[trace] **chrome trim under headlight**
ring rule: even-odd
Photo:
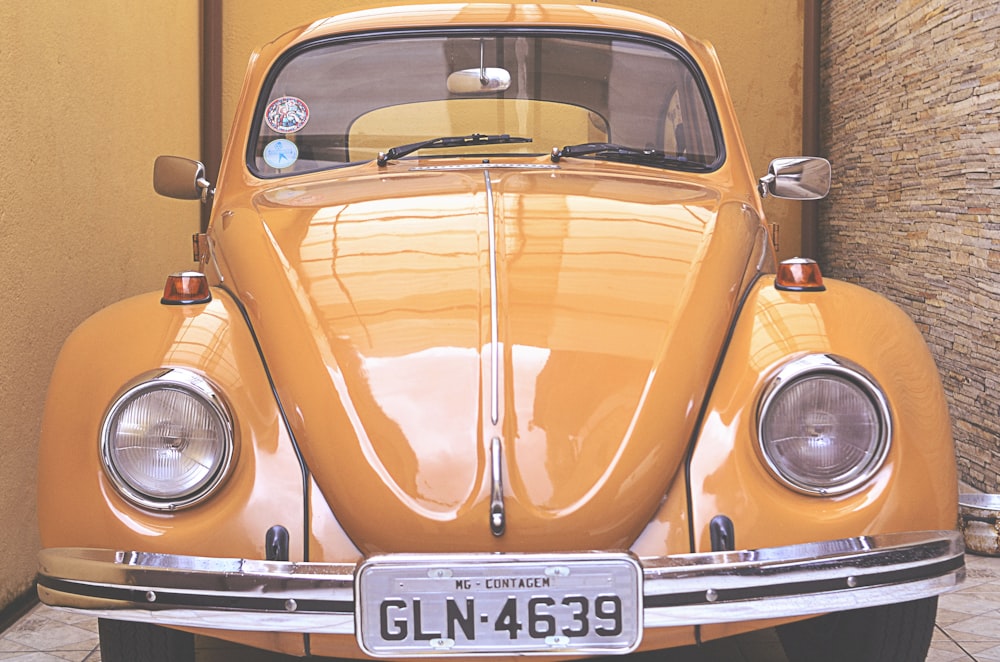
[[[803,357],[786,364],[772,379],[762,396],[757,416],[757,440],[765,463],[775,477],[790,488],[806,494],[825,496],[845,493],[866,483],[882,466],[889,451],[891,436],[891,415],[885,395],[874,379],[861,368],[840,357],[816,354]]]
[[[229,410],[217,390],[201,376],[185,369],[164,369],[142,375],[131,382],[118,394],[103,420],[100,439],[101,460],[107,476],[118,492],[130,502],[148,509],[170,511],[194,505],[212,493],[228,474],[234,455],[233,424]]]

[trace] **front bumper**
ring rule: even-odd
[[[790,617],[876,606],[934,596],[955,588],[964,578],[964,548],[960,534],[949,530],[878,535],[755,550],[641,558],[644,628],[667,627]],[[53,606],[83,610],[97,616],[167,625],[235,630],[355,634],[355,564],[273,562],[75,548],[43,549],[39,558],[38,591],[42,602]]]

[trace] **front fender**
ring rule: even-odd
[[[842,282],[826,280],[826,292],[790,292],[776,290],[771,276],[762,278],[751,291],[735,327],[688,465],[694,551],[710,550],[709,522],[717,515],[727,515],[734,523],[736,548],[749,549],[861,535],[954,528],[957,520],[957,475],[947,405],[935,364],[916,326],[898,307],[873,292]],[[757,444],[757,408],[764,388],[780,367],[791,360],[812,353],[827,353],[846,358],[868,371],[885,392],[893,419],[889,455],[879,472],[865,485],[844,495],[821,497],[801,494],[784,487],[767,471]]]
[[[70,335],[60,354],[50,383],[40,439],[38,512],[43,548],[71,545],[107,546],[156,552],[264,558],[266,530],[280,524],[289,530],[291,558],[302,558],[305,536],[304,475],[283,422],[253,339],[235,302],[218,287],[211,303],[188,306],[163,306],[154,292],[122,301],[95,314]],[[194,507],[169,513],[142,510],[121,498],[103,471],[99,456],[99,437],[103,416],[123,385],[146,372],[163,368],[186,368],[206,378],[224,395],[235,421],[235,460],[230,474],[214,496]]]

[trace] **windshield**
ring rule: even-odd
[[[417,152],[422,157],[521,155],[548,154],[555,147],[606,143],[662,155],[661,161],[647,155],[639,163],[669,168],[712,169],[721,161],[722,149],[710,100],[701,76],[687,56],[674,45],[626,35],[492,29],[480,31],[442,32],[416,36],[405,33],[323,40],[293,50],[271,73],[259,104],[248,151],[248,164],[256,175],[267,178],[313,171],[376,159],[381,151],[445,137],[474,135],[519,136],[531,141],[441,141]],[[564,153],[575,158],[628,158],[629,150],[604,151],[583,149]]]

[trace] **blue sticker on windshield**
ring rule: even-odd
[[[294,133],[301,130],[309,120],[309,110],[305,102],[296,97],[286,96],[273,100],[268,106],[265,113],[265,122],[273,131],[284,134]]]
[[[263,150],[263,158],[267,165],[278,170],[290,167],[297,161],[299,154],[298,148],[292,141],[285,139],[278,139],[269,143]]]

